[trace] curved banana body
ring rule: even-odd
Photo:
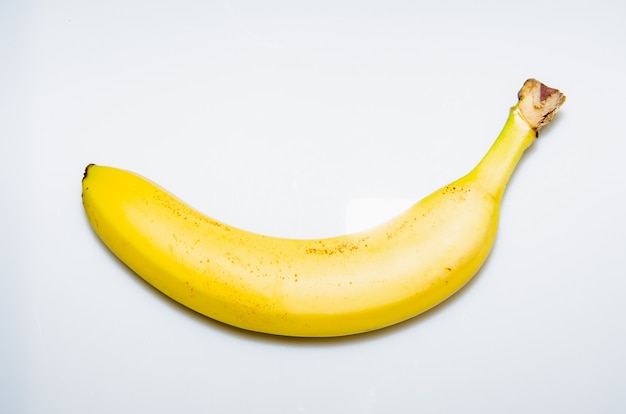
[[[521,101],[512,109],[503,131],[481,162],[467,175],[428,196],[397,217],[368,231],[335,237],[312,240],[286,239],[257,234],[227,225],[198,212],[155,184],[134,173],[110,167],[88,165],[83,180],[83,203],[88,219],[98,236],[124,263],[161,292],[192,309],[213,319],[248,330],[288,336],[340,336],[378,329],[410,318],[436,305],[454,293],[472,278],[488,255],[496,235],[500,202],[507,182],[523,152],[536,139],[536,131],[542,126],[530,123]],[[544,104],[545,100],[539,90],[539,103]],[[543,120],[553,117],[554,109]]]

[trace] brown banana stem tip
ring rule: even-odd
[[[551,88],[536,80],[531,78],[526,81],[518,93],[518,107],[522,116],[535,131],[539,131],[544,126],[550,122],[561,105],[565,102],[566,98],[558,89]]]

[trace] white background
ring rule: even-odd
[[[626,411],[625,188],[626,7],[619,1],[327,1],[150,1],[146,0],[80,1],[4,1],[0,7],[0,186],[1,194],[0,411],[6,413],[569,413]],[[207,214],[239,227],[279,236],[316,237],[342,233],[365,198],[375,205],[416,200],[468,171],[480,159],[500,130],[524,80],[533,76],[568,95],[566,104],[521,161],[503,201],[499,235],[489,260],[471,283],[445,304],[407,323],[371,334],[328,340],[296,340],[247,333],[207,320],[164,298],[118,262],[97,239],[83,215],[80,184],[85,165],[95,163],[131,169],[154,180]]]

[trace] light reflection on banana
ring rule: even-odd
[[[442,302],[468,282],[487,258],[496,236],[500,204],[507,182],[524,151],[536,138],[538,130],[552,118],[566,98],[558,91],[529,78],[520,91],[518,103],[512,108],[502,131],[485,156],[471,172],[428,196],[395,218],[370,230],[335,237],[312,240],[286,239],[252,233],[220,222],[195,210],[153,183],[132,172],[104,166],[88,165],[82,183],[84,209],[93,228],[108,248],[147,282],[176,301],[213,319],[248,330],[288,336],[319,337],[348,335],[379,329],[411,318]]]

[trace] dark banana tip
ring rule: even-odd
[[[95,165],[96,164],[91,163],[87,165],[84,171],[83,176],[83,180],[87,178],[89,168]]]

